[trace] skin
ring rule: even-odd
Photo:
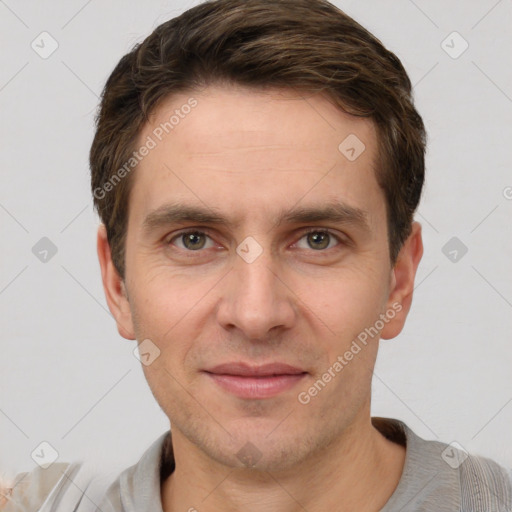
[[[199,104],[143,160],[134,171],[127,232],[125,281],[121,280],[113,265],[104,227],[98,231],[98,252],[106,298],[123,338],[151,341],[162,352],[151,364],[143,368],[151,390],[171,423],[176,469],[161,487],[164,512],[183,510],[222,511],[266,511],[380,510],[395,490],[403,469],[405,449],[385,439],[370,423],[371,380],[380,339],[394,338],[402,329],[411,304],[415,274],[423,251],[420,225],[416,222],[394,265],[390,264],[385,199],[375,177],[377,133],[371,120],[349,116],[318,95],[303,96],[290,91],[257,91],[246,88],[211,86],[204,90],[172,96],[162,103],[140,134],[140,143],[193,96]],[[296,386],[268,399],[241,399],[222,389],[202,370],[229,361],[245,361],[255,365],[278,361],[290,364],[309,372]],[[299,403],[298,394],[309,389],[364,330],[399,303],[401,310],[308,404]],[[300,207],[320,208],[335,201],[361,212],[364,223],[350,219],[275,223],[279,214]],[[145,228],[145,219],[176,201],[223,215],[230,223],[213,224],[190,221],[153,223]],[[349,134],[356,134],[367,149],[354,161],[349,161],[337,148]],[[248,235],[255,239],[264,252],[250,264],[235,251]],[[249,468],[235,455],[250,441],[262,456]],[[203,232],[195,249],[177,235],[190,228]],[[315,239],[305,229],[318,229]],[[321,235],[329,229],[333,236]]]

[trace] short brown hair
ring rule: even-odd
[[[424,124],[413,103],[411,82],[400,60],[375,37],[350,17],[326,0],[212,0],[203,3],[164,23],[122,58],[106,82],[96,120],[96,132],[90,152],[91,180],[95,206],[106,228],[114,265],[122,278],[125,271],[124,256],[131,174],[120,179],[118,172],[131,157],[140,131],[162,100],[173,94],[201,89],[213,83],[236,84],[263,89],[292,89],[302,92],[322,93],[340,109],[352,115],[372,118],[379,134],[376,178],[386,198],[390,258],[393,265],[403,243],[410,234],[413,216],[420,199],[424,178],[424,159],[426,140]]]

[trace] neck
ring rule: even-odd
[[[259,512],[264,504],[266,512],[295,512],[316,512],[332,509],[341,512],[356,510],[379,511],[385,504],[397,486],[402,473],[405,457],[405,448],[388,440],[374,428],[368,415],[364,420],[351,425],[336,442],[292,469],[277,472],[228,467],[207,457],[194,445],[189,442],[177,429],[173,430],[173,443],[176,465],[176,469],[162,485],[162,502],[164,512],[172,512],[184,510],[198,510],[202,512],[225,511]]]

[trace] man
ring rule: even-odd
[[[423,122],[413,105],[410,81],[400,61],[360,25],[324,0],[218,0],[202,4],[158,27],[143,43],[121,59],[106,84],[90,156],[94,201],[103,223],[98,234],[98,252],[106,298],[122,337],[138,340],[144,372],[154,396],[169,419],[172,431],[160,436],[134,467],[129,468],[109,487],[98,506],[98,511],[326,511],[512,511],[512,473],[490,460],[465,454],[442,443],[422,440],[401,421],[370,417],[371,381],[380,339],[391,339],[401,332],[412,302],[415,275],[423,250],[420,225],[412,220],[423,188],[426,137]]]

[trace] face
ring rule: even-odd
[[[377,135],[372,121],[343,114],[323,97],[296,95],[288,91],[260,92],[243,88],[210,87],[200,92],[173,96],[163,103],[139,136],[139,147],[153,139],[155,144],[134,170],[126,242],[126,272],[124,284],[116,277],[101,233],[99,245],[107,299],[124,337],[144,341],[150,364],[142,366],[155,398],[169,418],[174,432],[213,460],[238,468],[248,459],[263,469],[289,468],[331,445],[353,426],[369,421],[371,378],[380,337],[392,337],[401,330],[408,308],[419,251],[406,243],[396,267],[390,265],[385,197],[375,178]],[[161,128],[177,110],[182,114],[168,134]]]

